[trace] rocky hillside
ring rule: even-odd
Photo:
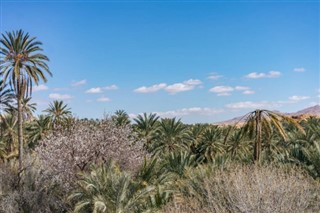
[[[310,107],[300,110],[296,112],[290,113],[284,113],[277,111],[276,112],[281,114],[281,113],[285,115],[290,116],[293,118],[301,120],[306,118],[312,116],[320,117],[320,105],[317,105]],[[215,123],[215,124],[220,125],[233,125],[238,124],[236,125],[240,125],[245,121],[241,121],[243,117],[244,116],[240,116],[229,120],[224,121]]]

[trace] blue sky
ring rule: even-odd
[[[259,108],[264,108],[290,112],[320,103],[319,26],[320,1],[176,1],[11,1],[1,0],[1,33],[18,29],[22,29],[43,42],[44,53],[51,59],[49,65],[53,75],[46,84],[42,84],[34,89],[33,99],[38,105],[38,114],[47,107],[49,102],[55,99],[65,100],[77,117],[99,118],[118,109],[124,109],[132,116],[145,112],[156,112],[164,117],[179,117],[185,122],[214,122],[229,119]]]

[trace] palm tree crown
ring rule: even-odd
[[[63,124],[67,119],[71,117],[71,113],[70,108],[68,108],[67,104],[64,104],[63,101],[60,101],[56,100],[51,103],[50,102],[49,108],[48,108],[43,112],[47,112],[50,123],[53,127],[54,129],[59,125]]]
[[[40,48],[41,42],[37,41],[35,37],[31,38],[28,33],[24,33],[21,29],[20,31],[8,32],[7,31],[6,35],[2,34],[2,39],[0,39],[1,44],[0,51],[1,63],[0,61],[1,72],[4,82],[10,81],[8,82],[14,89],[17,96],[21,97],[25,94],[32,93],[32,86],[33,82],[38,84],[40,80],[47,81],[44,71],[48,73],[50,76],[52,75],[46,62],[49,61],[48,57],[40,53],[44,49]]]

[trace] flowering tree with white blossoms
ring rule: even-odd
[[[121,168],[133,171],[140,166],[143,161],[145,154],[142,147],[142,143],[137,140],[129,125],[121,126],[116,126],[114,122],[109,119],[104,119],[99,121],[75,120],[69,125],[68,129],[60,129],[58,133],[52,134],[41,141],[39,146],[36,150],[41,160],[50,173],[61,183],[69,185],[69,183],[73,183],[78,172],[85,171],[90,165],[104,163],[112,159],[118,163]]]

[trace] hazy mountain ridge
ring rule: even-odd
[[[285,113],[278,111],[274,110],[274,112],[290,116],[296,119],[304,119],[308,117],[313,116],[320,117],[320,105],[317,105],[310,107],[300,110],[296,112],[289,113]],[[241,116],[237,117],[236,117],[229,120],[218,122],[214,123],[216,124],[219,125],[233,125],[237,123],[240,125],[245,121],[243,119],[244,115]],[[243,121],[241,121],[242,119]]]

